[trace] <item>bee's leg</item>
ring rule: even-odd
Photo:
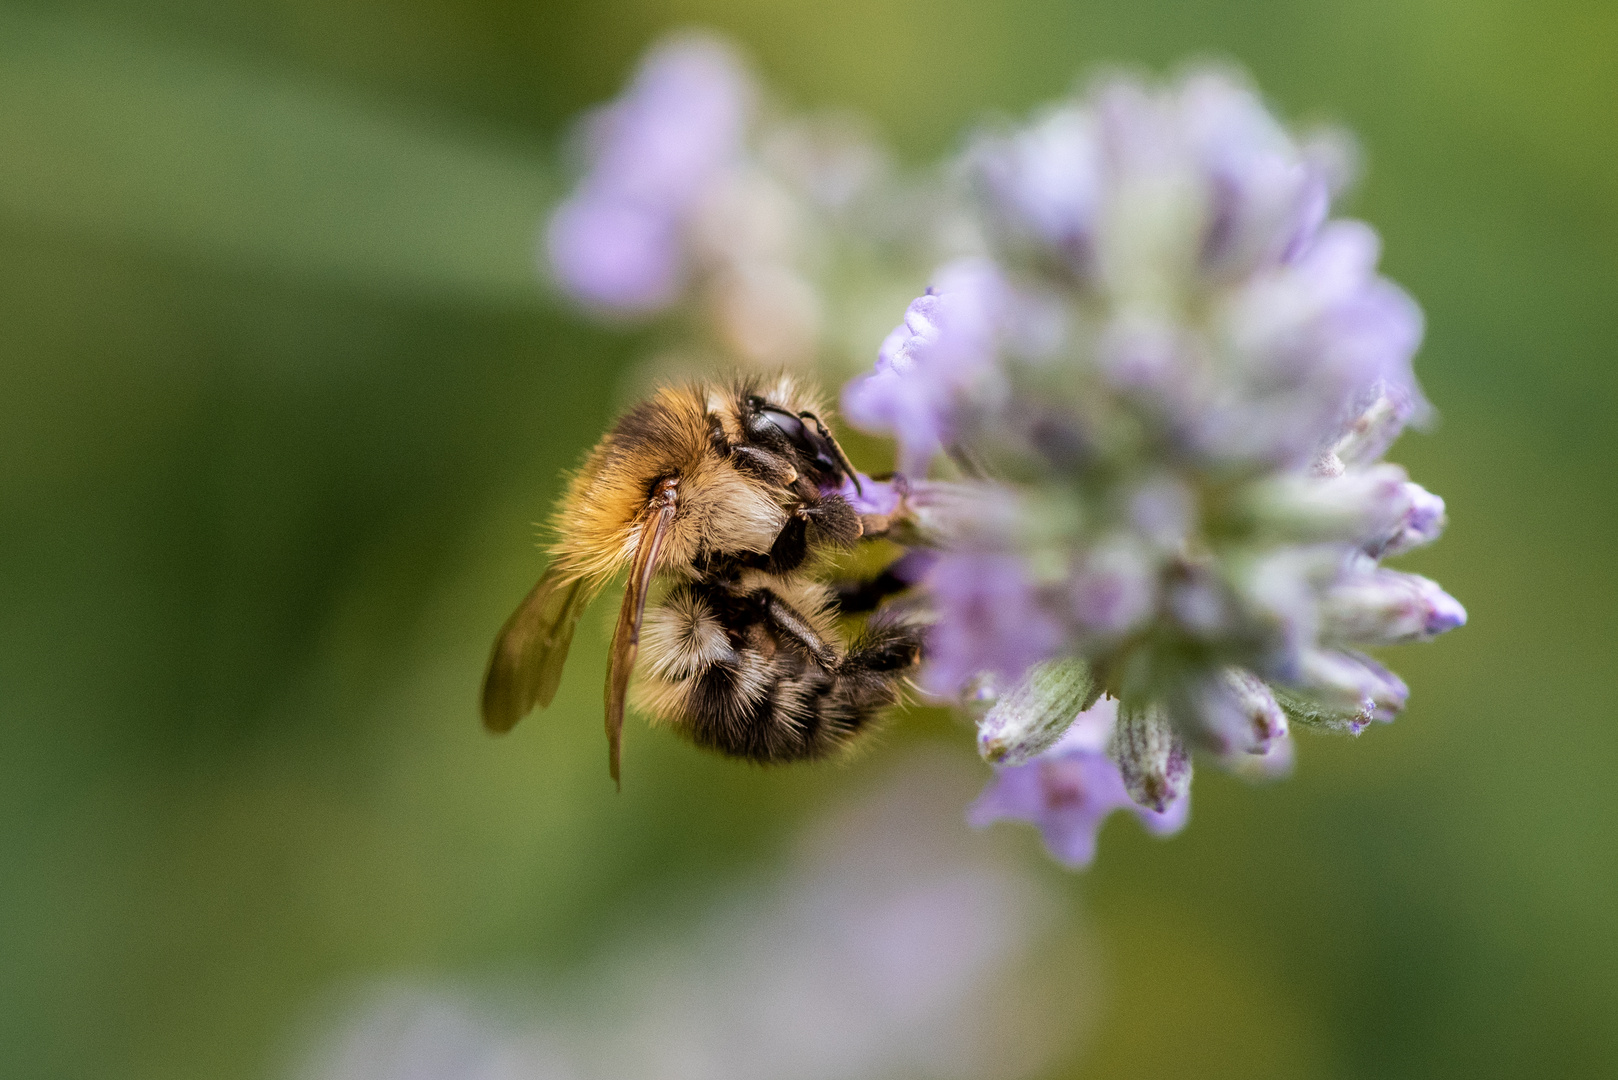
[[[767,557],[765,568],[772,574],[786,574],[797,570],[807,560],[809,549],[809,533],[807,520],[796,513],[790,516],[775,541]]]
[[[799,473],[795,466],[784,457],[760,447],[748,444],[737,444],[729,448],[730,460],[737,469],[770,483],[785,487],[792,485],[797,480]]]
[[[862,671],[876,673],[900,671],[915,666],[921,659],[923,644],[922,629],[912,623],[880,616],[875,617],[856,641],[839,669],[839,674],[844,675]]]
[[[832,753],[872,726],[884,709],[898,702],[906,678],[920,660],[922,645],[920,629],[912,624],[878,615],[867,628],[829,678],[815,689],[810,706],[797,724],[803,735],[803,744],[797,755],[804,758],[822,757]]]
[[[837,695],[860,711],[883,707],[897,700],[901,681],[921,660],[923,648],[921,627],[895,619],[885,619],[880,615],[873,619],[853,645],[837,670]]]
[[[830,546],[842,548],[851,547],[861,536],[860,519],[848,503],[839,496],[800,501],[789,517],[770,550],[766,567],[772,574],[785,574],[797,570],[807,559],[812,549]]]
[[[864,495],[859,474],[843,449],[821,419],[812,412],[805,411],[798,414],[801,419],[808,419],[814,423],[817,433],[834,455],[837,463],[852,483],[857,494]]]
[[[771,627],[780,634],[800,646],[818,666],[829,672],[836,670],[838,666],[837,654],[804,617],[788,603],[767,588],[757,594],[760,598],[765,616]]]
[[[866,580],[842,581],[834,583],[839,611],[844,615],[862,614],[875,610],[882,601],[909,588],[911,583],[887,568],[874,578]]]
[[[884,600],[909,588],[924,575],[935,559],[933,552],[914,550],[900,557],[873,579],[834,582],[840,611],[844,614],[859,614],[872,611]]]
[[[853,546],[863,535],[863,527],[860,516],[842,496],[834,494],[815,499],[802,501],[795,511],[795,516],[801,518],[808,526],[811,542],[817,546],[828,545],[845,548]]]

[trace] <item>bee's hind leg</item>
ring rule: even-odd
[[[814,662],[825,671],[833,671],[838,665],[836,653],[832,648],[800,613],[786,601],[770,590],[761,590],[761,596],[764,613],[772,628],[779,634],[790,639],[805,651]]]
[[[861,708],[879,707],[897,700],[900,681],[921,661],[923,649],[922,628],[909,622],[879,614],[870,621],[838,668],[837,676],[841,691]]]
[[[862,614],[873,611],[888,597],[904,592],[923,576],[936,557],[932,552],[918,550],[909,552],[892,563],[874,578],[832,582],[840,612],[846,615]]]

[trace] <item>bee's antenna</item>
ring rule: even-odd
[[[813,421],[820,436],[827,442],[834,452],[840,464],[854,484],[857,494],[864,496],[858,473],[843,449],[824,423],[812,412],[805,411],[798,414],[800,419],[807,419]]]

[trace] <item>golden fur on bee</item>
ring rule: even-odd
[[[800,761],[837,753],[897,696],[920,652],[918,632],[879,612],[852,646],[843,640],[833,590],[812,572],[820,553],[858,541],[864,524],[840,491],[859,478],[820,417],[819,401],[803,385],[785,375],[663,388],[619,418],[572,479],[553,519],[552,563],[544,576],[500,632],[484,681],[483,710],[486,725],[499,732],[554,696],[575,624],[591,597],[626,567],[628,580],[610,655],[606,700],[610,771],[616,780],[622,715],[630,673],[642,644],[647,654],[635,695],[636,705],[708,749],[760,762]],[[664,588],[647,610],[655,581]]]
[[[664,544],[659,570],[689,568],[700,550],[768,552],[790,514],[779,495],[738,470],[711,447],[710,417],[718,417],[725,435],[738,443],[744,437],[735,414],[750,391],[791,410],[816,412],[819,403],[794,380],[782,375],[764,389],[749,383],[664,387],[626,414],[599,444],[571,480],[554,518],[552,556],[567,567],[567,572],[604,583],[630,564],[644,526],[640,517],[655,479],[672,475],[681,476],[681,506]]]

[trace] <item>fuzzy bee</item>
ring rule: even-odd
[[[638,652],[644,651],[636,705],[699,745],[726,755],[773,764],[833,755],[870,727],[877,712],[894,702],[920,655],[920,631],[904,620],[879,611],[852,644],[839,631],[837,592],[814,573],[817,556],[887,528],[881,516],[861,517],[843,493],[861,481],[802,386],[784,376],[665,388],[624,415],[597,445],[570,484],[554,516],[551,566],[499,632],[482,686],[482,715],[490,731],[505,732],[534,707],[551,703],[577,623],[590,599],[626,567],[629,573],[609,655],[605,710],[610,773],[617,782],[626,695]],[[894,584],[852,590],[869,606]]]

